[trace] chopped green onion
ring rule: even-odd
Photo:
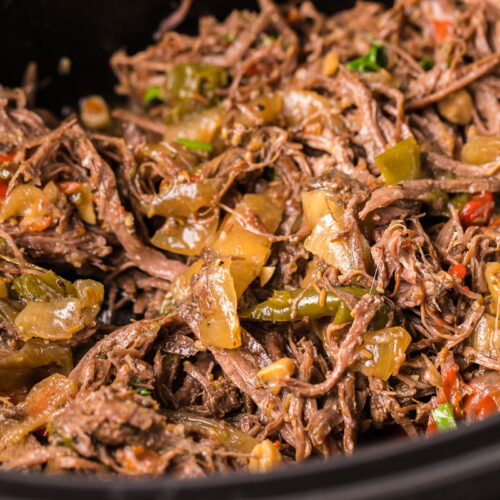
[[[138,394],[139,394],[143,396],[147,396],[151,395],[151,391],[145,388],[142,387],[137,389]]]
[[[231,43],[232,43],[235,41],[235,37],[233,35],[229,34],[221,34],[220,36],[219,34],[219,39],[227,41]]]
[[[380,44],[373,42],[369,52],[363,56],[357,58],[346,63],[346,67],[351,70],[363,72],[375,72],[379,71],[383,67],[385,60],[385,50]]]
[[[433,60],[430,58],[423,58],[423,59],[419,61],[419,65],[426,71],[427,71],[433,68],[435,64],[434,60]]]
[[[154,100],[158,100],[163,101],[164,99],[160,87],[156,86],[152,86],[147,89],[143,99],[146,104],[148,104],[152,101]]]
[[[177,142],[192,150],[198,150],[206,152],[212,152],[213,147],[211,143],[196,140],[192,140],[184,138],[178,138]]]
[[[442,404],[436,408],[432,412],[432,416],[437,427],[440,432],[445,432],[450,430],[456,428],[456,423],[454,418],[453,411],[449,402],[447,402]]]

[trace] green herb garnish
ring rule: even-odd
[[[431,70],[434,67],[435,63],[431,58],[424,58],[419,61],[419,65],[426,71],[427,71]]]
[[[363,72],[376,72],[382,69],[385,61],[385,49],[379,44],[373,42],[369,52],[363,56],[357,58],[346,63],[346,67],[351,70]]]
[[[219,34],[219,39],[227,41],[230,43],[232,43],[235,41],[235,37],[233,35],[229,34],[221,34],[220,36]]]
[[[197,150],[205,152],[212,152],[213,147],[211,143],[205,142],[204,141],[192,140],[184,138],[178,138],[177,142],[192,150]]]
[[[156,86],[152,86],[147,89],[143,99],[146,104],[150,103],[154,100],[158,100],[163,101],[164,99],[160,87]]]
[[[449,402],[447,402],[442,404],[436,408],[432,412],[432,416],[437,427],[440,432],[445,432],[456,428],[456,423],[454,418],[453,411]]]
[[[275,35],[265,35],[262,42],[262,45],[267,46],[271,45],[278,37]]]
[[[139,394],[143,396],[147,396],[151,395],[151,391],[145,388],[142,387],[137,389],[138,394]]]

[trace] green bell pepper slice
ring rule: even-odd
[[[346,65],[347,69],[355,71],[364,72],[376,72],[381,70],[384,64],[385,60],[385,49],[379,43],[373,42],[368,53],[362,56],[347,62]]]
[[[432,411],[432,416],[437,427],[440,432],[445,432],[456,428],[456,424],[455,420],[451,406],[449,402],[445,402],[433,410]]]
[[[394,184],[406,180],[415,180],[423,177],[420,161],[420,149],[414,137],[409,137],[390,148],[375,158],[375,162],[383,177],[386,185]]]
[[[267,300],[248,309],[240,314],[240,318],[258,321],[272,321],[279,322],[299,320],[308,317],[312,319],[316,319],[328,316],[334,316],[334,324],[352,321],[351,309],[332,291],[321,290],[319,294],[315,288],[309,288],[305,291],[301,289],[290,291],[274,291],[274,295]],[[376,329],[385,327],[389,317],[389,311],[385,304],[380,307],[370,325]],[[348,287],[339,287],[339,291],[350,293],[359,299],[368,293],[376,294],[364,288]],[[293,310],[294,300],[301,295]]]
[[[167,92],[172,96],[175,101],[179,102],[191,100],[197,96],[201,96],[208,100],[213,105],[217,100],[217,95],[216,90],[227,85],[228,79],[226,71],[222,68],[212,65],[204,63],[179,63],[167,74],[165,85]]]

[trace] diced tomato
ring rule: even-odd
[[[460,213],[460,220],[463,226],[466,228],[473,225],[483,226],[488,224],[491,215],[495,207],[495,203],[491,192],[485,192],[481,194],[474,196],[464,207]]]
[[[429,418],[426,433],[428,436],[433,435],[438,433],[438,429],[432,416],[433,415],[429,415]]]
[[[497,405],[491,396],[487,395],[483,399],[478,402],[475,407],[475,416],[476,420],[482,420],[487,417],[497,412],[498,408]]]
[[[58,183],[58,187],[67,195],[72,194],[76,192],[80,189],[82,185],[81,182],[73,181],[64,181]]]
[[[464,280],[466,276],[467,272],[467,271],[465,266],[461,264],[459,264],[451,266],[448,272],[449,274],[458,278],[461,280]]]
[[[453,24],[449,20],[441,19],[433,19],[432,22],[436,41],[438,44],[442,44],[450,39],[453,33]]]
[[[0,182],[0,200],[4,200],[6,197],[7,192],[8,188],[8,183],[1,181]]]
[[[14,158],[16,154],[15,150],[11,152],[5,153],[0,153],[0,162],[7,161],[12,161]]]

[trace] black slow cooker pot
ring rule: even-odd
[[[327,461],[313,460],[261,475],[235,474],[215,476],[204,480],[179,480],[168,476],[138,480],[119,478],[100,479],[95,477],[71,475],[44,475],[37,473],[0,472],[0,499],[95,500],[105,499],[122,500],[170,499],[187,500],[222,500],[254,498],[292,499],[301,498],[369,499],[410,498],[468,499],[500,497],[500,414],[485,421],[425,440],[390,442],[386,440],[358,448],[353,457],[337,457]],[[27,62],[36,60],[39,70],[40,87],[37,97],[37,106],[48,108],[57,114],[63,114],[76,107],[80,96],[100,94],[114,100],[112,89],[115,81],[108,64],[109,56],[123,46],[131,53],[146,47],[159,23],[176,6],[166,0],[0,0],[0,84],[18,86]],[[199,15],[212,14],[222,18],[234,8],[256,8],[255,4],[246,0],[235,3],[219,0],[195,0],[189,15],[180,28],[188,32],[195,32]],[[315,2],[321,9],[330,12],[354,5],[352,0],[324,0]],[[71,59],[71,72],[65,76],[58,73],[58,64],[62,56]]]

